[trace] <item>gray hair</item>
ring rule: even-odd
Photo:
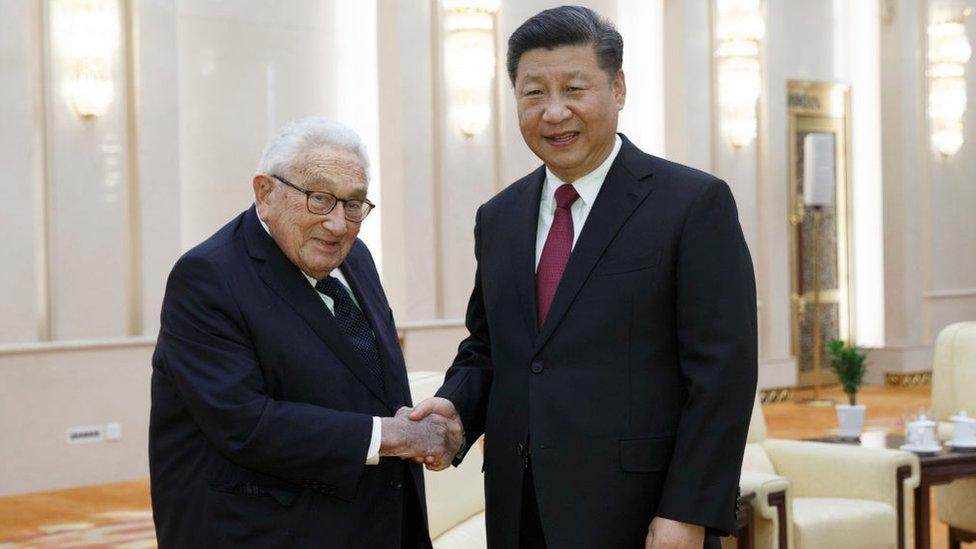
[[[369,159],[364,145],[356,132],[344,124],[318,116],[311,116],[287,123],[270,139],[264,150],[258,165],[258,172],[270,175],[283,175],[284,171],[294,166],[296,159],[307,150],[321,146],[334,146],[351,150],[357,155],[366,177],[367,184],[369,180]]]
[[[512,84],[515,84],[517,69],[521,57],[526,51],[537,48],[553,49],[560,46],[576,46],[589,45],[593,47],[599,65],[607,74],[611,82],[615,80],[617,73],[622,66],[623,50],[622,37],[610,21],[588,8],[577,6],[563,6],[545,10],[527,20],[513,32],[508,41],[507,70]]]

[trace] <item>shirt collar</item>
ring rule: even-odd
[[[615,135],[615,141],[613,149],[606,159],[596,169],[573,182],[574,187],[585,205],[591,206],[595,200],[604,181],[622,145],[622,141],[619,135]],[[542,200],[547,206],[554,201],[555,190],[564,183],[546,166],[546,180]]]

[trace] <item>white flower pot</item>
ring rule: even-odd
[[[855,439],[859,438],[862,431],[866,406],[862,404],[858,405],[837,404],[835,406],[838,422],[838,437]]]

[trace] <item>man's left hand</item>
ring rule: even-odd
[[[650,523],[645,542],[645,549],[699,549],[703,547],[705,530],[703,526],[676,521],[656,516]]]

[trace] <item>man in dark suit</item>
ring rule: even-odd
[[[412,422],[404,416],[411,397],[391,311],[369,252],[357,236],[361,223],[373,206],[367,198],[368,161],[358,136],[345,126],[320,118],[308,118],[287,125],[270,141],[253,182],[256,204],[178,260],[170,275],[162,308],[162,323],[153,362],[149,450],[153,512],[160,547],[256,547],[429,548],[422,469],[407,457],[455,454],[462,435],[454,423],[433,415],[428,422]]]
[[[563,7],[542,12],[525,22],[509,39],[508,63],[523,139],[545,165],[512,184],[478,209],[475,228],[476,277],[466,316],[468,332],[437,396],[418,405],[410,417],[418,419],[434,413],[462,420],[468,447],[484,432],[487,529],[490,547],[617,548],[710,547],[735,530],[738,480],[755,388],[757,364],[756,298],[753,268],[729,187],[711,175],[645,154],[615,130],[626,92],[622,63],[622,39],[610,23],[587,8]]]

